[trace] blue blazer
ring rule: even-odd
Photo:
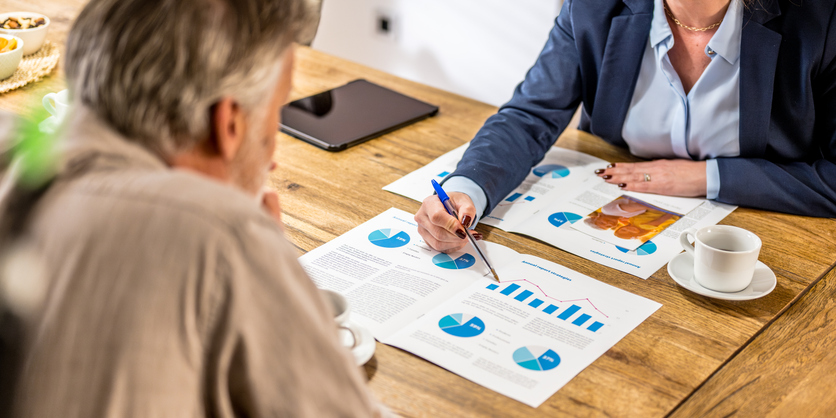
[[[836,20],[834,16],[835,0],[763,0],[744,8],[740,63],[740,157],[718,158],[720,185],[718,201],[736,205],[811,216],[836,217]],[[530,168],[538,163],[566,127],[578,105],[583,104],[580,128],[618,146],[626,147],[621,131],[632,97],[651,26],[653,0],[566,0],[543,51],[510,100],[488,119],[476,136],[453,174],[468,177],[481,186],[488,199],[487,214],[528,175]]]

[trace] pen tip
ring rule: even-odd
[[[500,282],[500,280],[498,276],[494,270],[492,269],[490,270],[493,276],[497,282]]]

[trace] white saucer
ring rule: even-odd
[[[708,289],[699,284],[693,277],[693,258],[689,253],[683,252],[674,257],[668,264],[667,270],[669,274],[677,284],[695,293],[705,296],[719,299],[736,301],[756,299],[764,296],[770,293],[777,285],[777,279],[773,271],[762,262],[757,261],[752,282],[748,287],[738,292],[729,293],[725,292],[720,292]]]
[[[352,330],[357,339],[356,344],[351,350],[353,354],[358,366],[361,366],[368,362],[374,354],[376,346],[374,337],[369,330],[365,327],[349,320],[344,324]],[[340,338],[343,345],[349,347],[352,343],[352,337],[348,331],[340,329]]]

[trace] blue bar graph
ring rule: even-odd
[[[594,332],[601,328],[604,324],[596,321],[591,325],[587,328],[587,329],[593,332]]]
[[[523,199],[527,201],[531,201],[535,200],[535,197],[531,196],[528,196]]]
[[[582,325],[588,320],[592,317],[591,316],[586,314],[581,314],[577,319],[572,322],[573,325],[581,326]]]
[[[579,310],[581,310],[579,306],[573,304],[573,305],[568,308],[561,313],[558,317],[559,319],[564,320],[568,319],[570,317]]]
[[[494,290],[499,287],[497,286],[499,285],[494,284],[491,284],[487,286],[487,289],[490,290]]]
[[[525,290],[524,291],[519,294],[519,295],[515,297],[515,300],[522,301],[524,301],[533,294],[531,291]]]
[[[520,286],[516,284],[509,284],[505,289],[501,291],[501,294],[505,295],[509,295],[519,288],[520,288]]]
[[[548,307],[543,310],[545,313],[550,314],[554,313],[558,308],[557,306],[550,304]]]
[[[506,199],[506,201],[511,202],[515,201],[516,200],[523,195],[520,193],[514,193]]]
[[[538,299],[535,298],[532,302],[529,303],[529,306],[531,306],[535,308],[539,307],[543,302],[542,300]]]
[[[450,174],[448,171],[444,171],[440,173],[439,172],[438,177],[444,177]]]

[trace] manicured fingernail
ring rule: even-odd
[[[608,165],[607,168],[612,168],[616,167],[616,163],[612,163]]]
[[[465,215],[461,222],[462,224],[465,228],[469,228],[471,225],[472,221],[472,217],[469,215]]]
[[[456,234],[460,239],[464,239],[466,238],[466,234],[465,234],[464,230],[458,230],[457,229]]]
[[[604,173],[605,169],[596,169],[595,172],[595,174],[600,174]]]
[[[619,186],[617,187],[623,188],[627,186],[627,184],[625,183],[621,183],[617,185]]]
[[[483,235],[479,232],[473,231],[472,234],[475,240],[481,240],[483,239]]]
[[[611,179],[612,177],[612,175],[604,175],[602,178],[606,180]]]

